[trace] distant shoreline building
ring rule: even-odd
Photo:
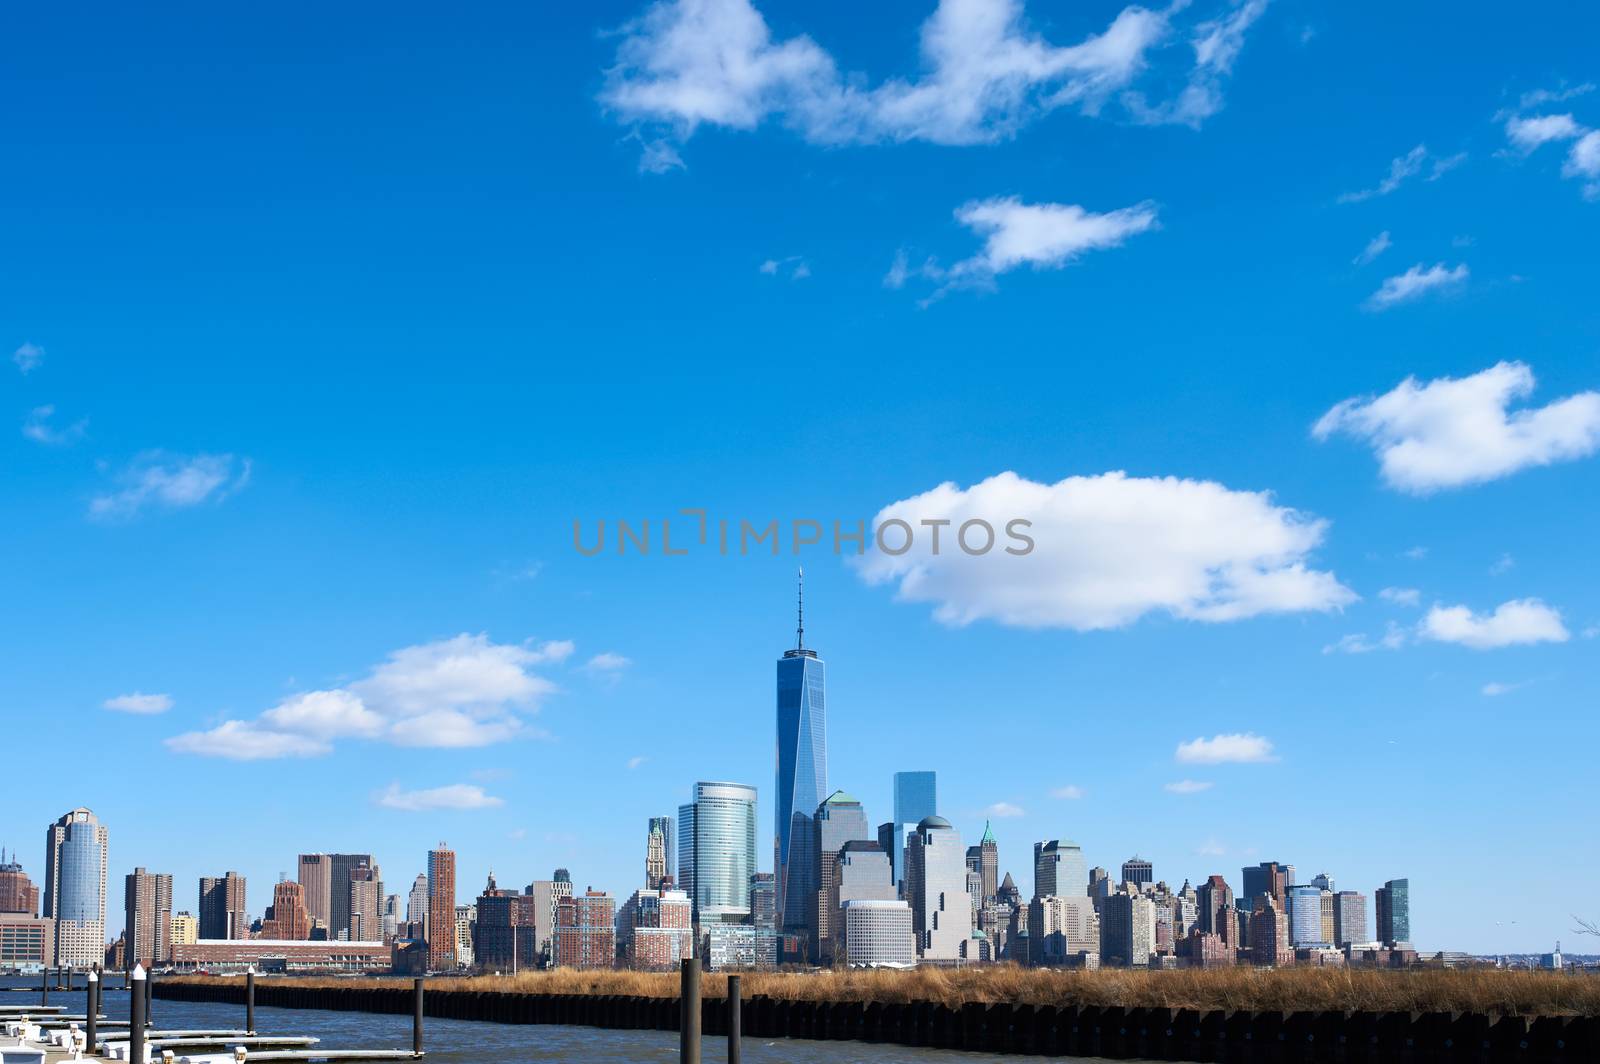
[[[53,964],[85,968],[104,962],[106,939],[105,921],[108,859],[108,831],[88,808],[79,807],[60,817],[48,830],[44,889],[41,896],[43,917],[53,921]]]
[[[800,578],[795,648],[785,651],[776,664],[776,764],[774,858],[780,930],[808,939],[808,920],[813,903],[815,860],[811,824],[814,811],[828,792],[825,664],[815,651],[804,647],[803,570]]]

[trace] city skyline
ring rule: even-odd
[[[1565,5],[1520,12],[1223,0],[1145,9],[1116,0],[848,10],[768,0],[719,0],[679,53],[683,2],[604,1],[558,8],[491,3],[457,19],[414,4],[326,11],[316,24],[233,9],[6,10],[0,137],[21,164],[0,174],[0,428],[0,716],[16,749],[0,840],[46,888],[40,829],[82,806],[110,827],[105,928],[123,923],[126,874],[172,875],[175,907],[195,911],[198,880],[238,872],[257,917],[303,855],[368,855],[387,892],[406,899],[436,840],[450,840],[459,888],[572,877],[619,893],[642,878],[644,818],[675,815],[701,780],[757,787],[755,867],[775,873],[771,833],[840,789],[861,802],[871,828],[895,819],[894,772],[935,771],[938,811],[970,847],[990,825],[1004,876],[1029,891],[1033,844],[1058,840],[1113,877],[1136,854],[1172,885],[1277,860],[1365,895],[1404,878],[1421,948],[1542,951],[1600,908],[1569,885],[1600,880],[1600,854],[1571,841],[1600,801],[1563,753],[1600,747],[1600,576],[1591,545],[1600,468],[1600,311],[1595,304],[1600,12]],[[826,764],[813,793],[776,785],[774,659],[793,646],[795,569],[805,566],[806,638],[827,657]],[[1530,877],[1504,912],[1505,871],[1546,867],[1558,853],[1565,877]],[[349,894],[311,891],[305,905],[343,925]],[[735,56],[755,81],[720,79],[714,56]]]

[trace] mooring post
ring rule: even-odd
[[[95,969],[90,969],[86,982],[86,1054],[91,1058],[97,1056],[97,1024],[100,1005],[99,988],[99,979]]]
[[[142,966],[137,961],[129,976],[132,988],[130,995],[129,1060],[138,1064],[145,1064],[145,1043],[147,1011],[147,1000],[145,995],[146,975]]]
[[[699,959],[692,958],[681,961],[680,1016],[680,1064],[701,1064],[701,992]]]
[[[741,1024],[741,976],[731,975],[727,982],[727,1009],[728,1059],[729,1064],[741,1064],[742,1051],[741,1042],[742,1035]]]
[[[147,1027],[153,1023],[153,985],[155,978],[153,970],[146,974],[144,983],[145,1017]]]
[[[256,974],[253,965],[246,970],[246,1029],[248,1033],[254,1034],[256,1030],[255,1019],[255,1002]]]
[[[48,1005],[48,1000],[50,973],[50,969],[47,965],[42,974],[41,991],[41,1005]]]
[[[421,976],[414,978],[413,995],[413,1055],[420,1058],[424,1052],[424,980]]]

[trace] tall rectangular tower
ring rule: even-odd
[[[136,962],[148,967],[156,963],[165,963],[171,960],[172,880],[171,874],[151,873],[139,866],[125,878],[125,961],[129,970]]]
[[[826,749],[825,664],[814,651],[803,647],[803,575],[802,571],[796,645],[777,661],[777,719],[774,866],[777,876],[777,904],[781,928],[803,931],[806,925],[809,900],[816,887],[811,881],[814,863],[810,850],[812,814],[827,792]]]
[[[64,815],[48,829],[45,865],[45,886],[42,898],[43,916],[55,920],[54,955],[50,963],[87,968],[104,960],[108,855],[108,831],[89,809],[80,807]]]
[[[318,922],[326,929],[331,929],[332,857],[324,853],[300,854],[298,880],[303,889],[305,908],[309,919]]]
[[[936,774],[932,771],[907,771],[895,773],[893,778],[895,835],[891,856],[897,878],[902,883],[905,878],[905,857],[909,835],[924,818],[938,815]]]
[[[428,933],[429,969],[436,971],[450,971],[456,969],[457,957],[455,945],[455,876],[456,854],[441,842],[439,847],[429,852],[428,891]]]

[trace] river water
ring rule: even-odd
[[[426,1061],[442,1064],[518,1064],[522,1062],[577,1061],[616,1064],[627,1062],[672,1062],[678,1059],[678,1036],[675,1032],[618,1030],[552,1025],[512,1025],[427,1017],[425,1032]],[[993,1061],[1015,1064],[1019,1058],[842,1041],[744,1038],[743,1059],[751,1064],[970,1064]],[[376,1049],[410,1049],[411,1016],[257,1007],[256,1027],[262,1034],[318,1036],[321,1048]],[[244,1027],[244,1006],[156,999],[152,1003],[152,1023],[164,1029],[232,1029]],[[0,1005],[12,1006],[39,1003],[39,977],[0,978],[0,987],[32,987],[0,993]],[[102,1012],[108,1019],[127,1019],[129,996],[118,988],[105,993]],[[51,991],[48,1001],[73,1014],[85,1013],[85,992],[76,992]],[[707,1035],[702,1046],[706,1064],[726,1060],[726,1039]],[[120,988],[119,972],[108,981]],[[1085,1063],[1092,1058],[1070,1058]]]

